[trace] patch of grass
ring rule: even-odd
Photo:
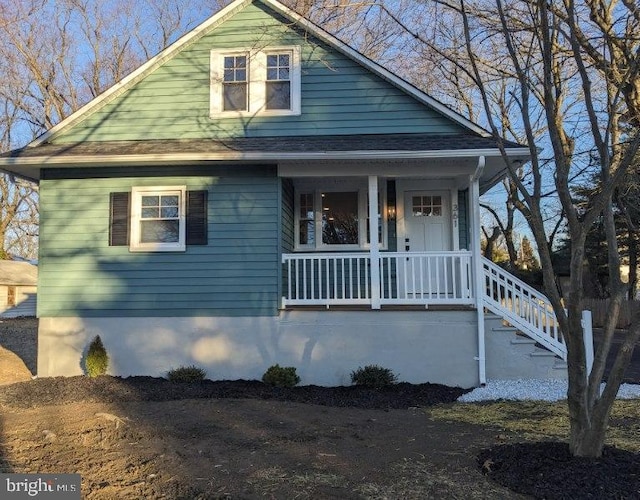
[[[248,482],[262,494],[275,494],[281,485],[296,485],[299,498],[315,498],[314,491],[316,487],[328,486],[338,488],[347,488],[349,485],[347,479],[341,476],[324,472],[317,471],[289,472],[280,467],[276,466],[259,470],[252,474]]]
[[[444,498],[455,500],[498,498],[504,498],[504,489],[494,487],[491,483],[484,481],[479,472],[471,472],[463,467],[455,470],[436,467],[432,464],[421,460],[404,459],[392,466],[395,479],[393,482],[385,484],[371,482],[360,484],[355,491],[367,499],[378,500],[397,498],[407,499]]]
[[[566,441],[570,430],[567,402],[515,401],[496,401],[477,403],[458,403],[431,408],[424,411],[429,417],[437,420],[454,421],[485,426],[495,427],[497,431],[517,434],[517,438],[534,441],[552,439]],[[613,407],[610,424],[607,435],[606,444],[631,451],[640,451],[640,400],[617,400]]]

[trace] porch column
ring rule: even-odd
[[[486,384],[486,362],[485,339],[484,316],[484,277],[481,258],[481,234],[480,205],[479,198],[480,194],[479,181],[485,166],[485,159],[482,155],[479,159],[478,166],[474,175],[470,176],[470,182],[469,191],[472,210],[471,216],[471,244],[474,274],[474,290],[477,314],[478,332],[478,364],[479,382],[481,385]]]
[[[371,305],[372,309],[381,309],[380,284],[380,255],[378,235],[378,180],[377,176],[368,176],[369,213],[370,256],[371,268],[370,274],[371,278]]]

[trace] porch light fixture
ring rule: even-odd
[[[389,206],[387,209],[387,218],[390,220],[394,220],[396,217],[396,210],[395,206]]]

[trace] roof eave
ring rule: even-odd
[[[440,159],[469,158],[482,156],[496,158],[501,156],[500,150],[491,149],[402,151],[392,150],[333,151],[289,152],[266,152],[262,151],[248,152],[143,154],[117,155],[53,155],[49,156],[9,157],[0,158],[0,170],[36,182],[40,177],[39,173],[42,167],[58,168],[85,166],[109,166],[153,164],[170,166],[180,164],[207,162],[262,162],[325,160],[361,160]],[[524,160],[528,159],[530,153],[528,148],[513,148],[505,150],[509,157]]]

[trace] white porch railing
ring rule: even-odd
[[[554,311],[548,298],[544,295],[482,256],[481,260],[485,281],[485,288],[484,305],[495,314],[501,316],[514,326],[549,350],[565,360],[567,359],[567,349],[562,337]]]
[[[379,259],[372,259],[368,253],[327,253],[283,254],[282,261],[285,266],[285,295],[283,299],[283,307],[291,305],[372,305],[372,286],[379,287],[380,304],[408,305],[457,304],[473,305],[471,258],[471,251],[452,252],[381,252]],[[372,265],[379,266],[379,283],[372,284]]]
[[[428,305],[432,304],[455,305],[474,305],[472,286],[471,252],[463,251],[456,252],[392,252],[380,254],[381,266],[381,304],[409,304]]]

